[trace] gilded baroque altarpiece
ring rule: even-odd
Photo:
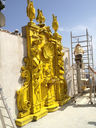
[[[70,99],[67,95],[67,86],[66,82],[64,78],[64,64],[63,57],[64,53],[62,51],[63,47],[61,43],[61,41],[62,37],[57,33],[58,27],[57,17],[53,15],[53,19],[52,26],[54,30],[54,31],[53,35],[52,33],[49,26],[44,25],[45,19],[41,10],[38,9],[38,14],[35,21],[40,22],[36,25],[33,21],[34,18],[35,20],[35,9],[33,5],[33,2],[28,0],[27,13],[28,18],[29,16],[30,21],[26,27],[27,48],[27,55],[24,59],[25,66],[24,64],[21,69],[21,76],[24,80],[24,84],[21,88],[21,89],[17,91],[17,101],[18,115],[16,121],[16,125],[18,126],[22,126],[32,121],[33,120],[37,120],[42,117],[46,115],[47,115],[48,112],[52,112],[57,110],[59,106],[63,105]]]

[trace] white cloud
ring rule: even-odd
[[[59,27],[59,30],[57,31],[64,32],[64,28],[63,27]]]
[[[78,25],[71,28],[67,28],[61,27],[59,29],[60,32],[71,32],[71,31],[75,33],[80,33],[85,31],[87,27],[87,26],[82,25]]]

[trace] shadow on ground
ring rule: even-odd
[[[76,108],[79,107],[96,107],[96,105],[88,104],[75,104],[72,106]]]
[[[84,104],[76,104],[75,102],[69,101],[68,103],[60,107],[58,110],[62,111],[68,107],[71,106],[75,108],[82,107],[82,108],[85,107],[96,107],[96,104],[88,104],[90,103]]]
[[[87,123],[90,125],[92,125],[96,126],[96,122],[91,121]]]
[[[74,103],[70,101],[69,102],[62,106],[60,106],[60,108],[58,110],[62,111],[68,107],[70,106],[74,106]]]

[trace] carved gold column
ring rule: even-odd
[[[61,43],[62,37],[57,33],[58,27],[59,26],[57,21],[57,17],[53,15],[53,19],[52,26],[55,32],[54,32],[53,36],[55,43],[55,51],[54,66],[55,64],[54,68],[55,66],[54,70],[55,74],[59,80],[58,84],[57,82],[56,91],[56,100],[58,101],[59,105],[63,105],[67,102],[68,102],[70,98],[67,94],[67,84],[64,77],[64,62],[63,57],[64,53],[62,51],[63,47]]]

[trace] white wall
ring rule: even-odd
[[[64,54],[63,58],[64,60],[64,68],[65,72],[64,76],[66,80],[67,84],[67,88],[68,92],[67,92],[70,97],[73,97],[74,93],[73,84],[73,71],[71,67],[70,66],[70,52],[69,48],[65,48],[64,46],[63,50]]]
[[[7,99],[7,102],[11,112],[13,119],[16,119],[17,114],[16,99],[16,90],[20,89],[20,88],[22,84],[20,78],[20,73],[21,67],[23,64],[23,57],[26,56],[26,53],[24,53],[24,49],[26,49],[26,40],[20,36],[19,35],[15,35],[8,32],[3,31],[5,30],[0,30],[0,83],[3,88],[3,90],[4,94]]]

